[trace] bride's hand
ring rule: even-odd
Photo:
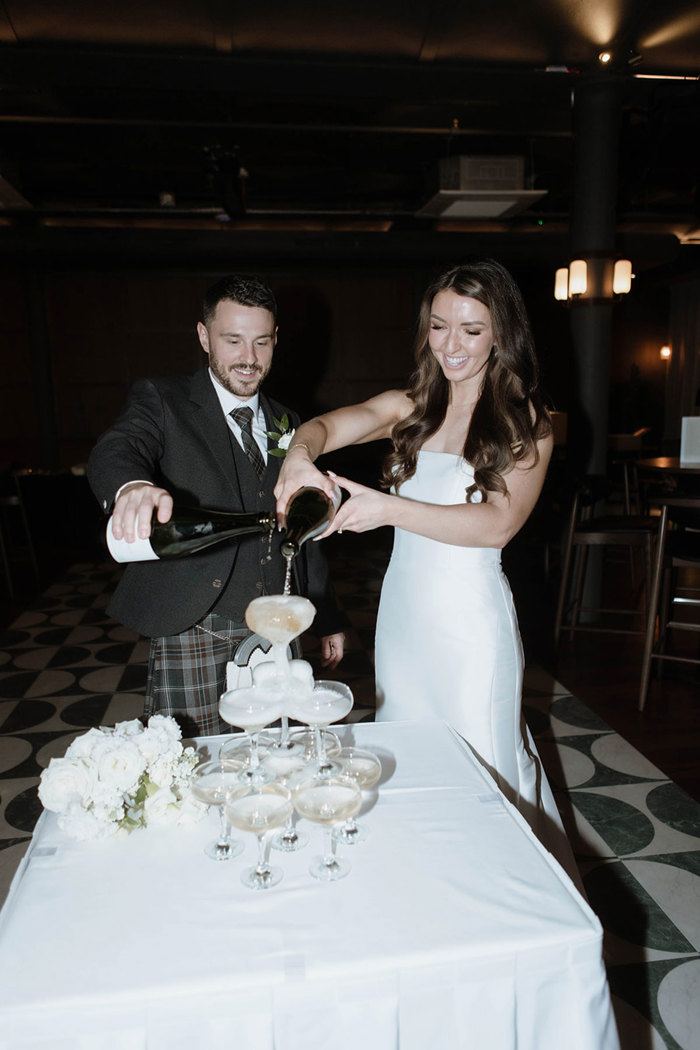
[[[362,532],[386,525],[391,523],[392,504],[396,497],[362,485],[329,471],[329,478],[348,493],[350,497],[340,508],[329,526],[319,539],[321,539],[344,530],[355,532]]]
[[[314,487],[322,490],[332,499],[335,487],[333,481],[325,474],[320,471],[309,458],[305,449],[300,446],[298,452],[291,448],[285,457],[274,492],[277,501],[276,510],[278,522],[283,528],[286,524],[286,508],[292,496],[301,488],[307,486]]]

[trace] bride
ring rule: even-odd
[[[292,439],[275,492],[281,516],[291,495],[302,485],[314,485],[330,493],[335,482],[350,494],[325,534],[347,530],[361,532],[389,524],[395,528],[394,550],[383,584],[376,631],[377,720],[445,719],[466,739],[506,796],[517,806],[546,846],[573,866],[560,820],[534,744],[521,716],[522,648],[510,588],[501,568],[501,550],[527,521],[540,495],[552,450],[552,428],[539,388],[537,363],[528,318],[520,291],[507,270],[491,259],[451,268],[429,286],[422,301],[415,347],[415,367],[408,391],[390,390],[360,404],[332,411],[301,425]],[[318,456],[345,446],[390,437],[394,445],[384,469],[385,493],[336,475],[325,476],[312,464]]]

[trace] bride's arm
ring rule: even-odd
[[[394,425],[412,412],[413,403],[405,392],[391,389],[362,403],[337,409],[308,421],[297,429],[287,451],[274,492],[277,499],[277,514],[283,516],[288,500],[300,487],[310,485],[324,490],[329,496],[333,494],[334,482],[314,466],[314,461],[321,455],[347,446],[390,437]]]
[[[333,476],[335,481],[352,496],[338,511],[326,535],[342,529],[361,532],[385,525],[393,526],[452,545],[471,547],[504,547],[527,521],[540,495],[552,450],[552,439],[550,435],[537,442],[539,457],[523,461],[504,476],[508,493],[488,492],[488,502],[445,505],[425,503],[367,488],[341,477]]]

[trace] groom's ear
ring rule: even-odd
[[[200,321],[197,325],[197,332],[200,344],[205,353],[209,354],[209,336],[208,331],[204,323]]]

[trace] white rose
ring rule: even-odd
[[[144,807],[144,816],[147,824],[169,823],[174,821],[177,817],[178,806],[176,797],[170,789],[166,787],[159,789],[145,800]]]
[[[104,737],[102,732],[95,728],[91,728],[88,732],[80,735],[70,744],[66,752],[66,757],[75,758],[90,758],[97,745],[102,743]]]
[[[278,448],[286,451],[289,447],[292,439],[295,433],[294,428],[284,433],[280,438],[278,442]]]
[[[48,768],[42,772],[38,791],[40,800],[46,809],[59,813],[63,812],[74,802],[80,804],[85,800],[90,801],[96,782],[97,776],[94,764],[86,759],[65,757],[51,759]]]
[[[140,777],[146,767],[146,762],[137,745],[126,738],[113,738],[112,746],[104,748],[101,753],[96,756],[96,761],[99,778],[106,788],[111,788],[129,794],[135,791]]]
[[[93,811],[84,809],[78,802],[72,802],[64,813],[58,816],[58,826],[73,838],[79,840],[86,840],[102,838],[113,835],[119,825],[101,820]]]

